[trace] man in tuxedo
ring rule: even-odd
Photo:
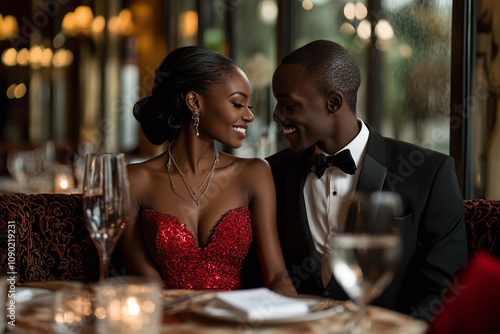
[[[337,299],[347,299],[346,295],[333,277],[328,264],[328,239],[336,230],[340,221],[346,217],[350,198],[355,192],[393,191],[399,193],[403,201],[404,215],[400,217],[402,224],[403,250],[399,266],[391,284],[373,304],[410,314],[416,317],[428,320],[443,307],[441,299],[447,292],[446,288],[468,260],[462,196],[454,170],[454,160],[449,156],[411,144],[384,137],[358,118],[356,112],[357,93],[361,80],[358,66],[347,51],[340,45],[331,41],[319,40],[310,43],[294,51],[285,57],[274,73],[272,87],[277,103],[273,118],[283,129],[283,135],[290,142],[290,147],[267,158],[273,171],[277,195],[277,222],[286,263],[291,278],[299,293],[325,296]],[[311,160],[318,155],[333,155],[348,158],[337,166],[318,165],[311,170]]]

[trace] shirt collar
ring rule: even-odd
[[[362,161],[367,144],[368,139],[369,135],[369,131],[367,127],[363,121],[358,118],[358,122],[361,124],[361,128],[357,136],[350,142],[344,147],[335,153],[336,154],[343,150],[348,149],[350,150],[353,159],[358,169]],[[329,155],[323,151],[315,144],[314,151],[315,154],[320,154]]]

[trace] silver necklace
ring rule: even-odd
[[[219,155],[218,150],[215,150],[214,161],[212,166],[199,188],[194,192],[193,188],[174,160],[170,150],[171,144],[168,148],[168,152],[169,158],[167,165],[167,170],[171,186],[174,191],[176,195],[185,200],[193,200],[198,206],[200,198],[204,196],[206,192],[207,192],[213,178],[214,173],[216,164],[219,159]],[[171,166],[171,162],[178,171],[189,193],[190,197],[187,197],[181,194],[175,186],[172,179],[170,170]]]

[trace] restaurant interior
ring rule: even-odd
[[[499,58],[497,50],[500,31],[495,14],[499,7],[494,1],[438,0],[371,0],[355,2],[326,0],[282,1],[275,0],[249,1],[208,1],[112,0],[106,1],[24,0],[20,1],[3,1],[0,5],[1,100],[0,107],[0,174],[4,183],[14,172],[8,159],[20,151],[46,151],[52,161],[46,168],[73,172],[72,183],[76,190],[80,179],[77,166],[85,152],[125,152],[130,161],[147,159],[165,149],[148,144],[132,114],[133,103],[151,92],[155,70],[169,51],[179,46],[198,45],[209,47],[230,57],[247,73],[252,85],[255,120],[242,147],[233,154],[248,157],[266,157],[287,145],[271,118],[275,103],[270,86],[273,71],[282,56],[314,39],[332,39],[346,47],[359,64],[363,78],[357,111],[361,118],[383,134],[449,154],[455,159],[457,175],[465,198],[500,199],[500,179],[497,172],[500,165],[500,120],[498,104]],[[42,167],[27,167],[35,173],[44,172]]]
[[[85,159],[89,153],[124,153],[127,163],[145,161],[165,151],[167,146],[149,143],[132,113],[133,107],[138,100],[151,94],[156,69],[169,52],[181,46],[195,45],[207,47],[230,57],[247,75],[251,84],[254,122],[250,124],[241,148],[235,150],[216,142],[217,149],[242,157],[267,157],[289,146],[272,117],[276,103],[271,86],[273,72],[285,55],[313,40],[324,39],[336,41],[347,49],[360,67],[362,80],[358,96],[357,112],[360,118],[384,135],[448,154],[454,158],[456,174],[466,206],[466,224],[487,220],[481,227],[473,227],[474,240],[469,239],[470,258],[487,242],[491,253],[500,254],[500,247],[494,243],[500,233],[500,203],[484,217],[475,215],[475,199],[500,201],[500,2],[491,0],[153,0],[20,0],[0,1],[0,194],[20,194],[19,201],[27,201],[27,194],[82,194]],[[37,281],[54,277],[64,281],[68,271],[71,279],[95,281],[99,262],[84,226],[81,231],[63,232],[66,244],[76,244],[88,262],[75,258],[86,274],[77,276],[68,264],[53,277],[47,272],[25,274]],[[161,331],[209,333],[224,329],[231,333],[240,333],[257,327],[225,327],[217,323],[199,323],[173,312],[163,316]],[[396,314],[389,314],[374,308],[369,312],[373,322],[384,318],[389,327],[380,327],[383,333],[427,333],[427,325]],[[303,325],[313,334],[346,324],[343,317],[333,321]],[[175,309],[194,296],[176,290],[166,297]],[[286,324],[268,333],[300,333],[300,329]],[[41,219],[32,207],[19,221]],[[48,325],[42,322],[28,324],[35,333],[44,331]],[[45,247],[46,252],[63,259],[64,253]],[[73,199],[64,199],[64,207],[74,207]],[[32,257],[29,246],[19,254]],[[0,203],[0,211],[8,208]],[[2,226],[2,236],[8,238]]]

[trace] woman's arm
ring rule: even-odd
[[[161,281],[160,276],[151,259],[146,249],[142,236],[143,235],[140,227],[139,216],[142,194],[146,194],[149,184],[147,174],[144,167],[137,165],[128,165],[128,173],[130,188],[130,198],[131,208],[129,218],[126,223],[125,229],[118,243],[119,248],[125,268],[127,274],[150,277]]]
[[[283,257],[276,226],[276,197],[273,177],[269,166],[266,161],[259,159],[252,159],[248,167],[248,173],[245,173],[245,177],[249,182],[251,196],[250,201],[250,207],[255,236],[261,264],[266,285],[270,289],[286,295],[298,295],[287,272]]]

